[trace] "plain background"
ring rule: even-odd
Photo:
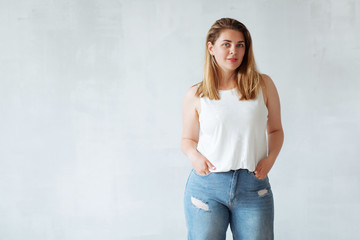
[[[281,152],[269,174],[275,200],[275,239],[280,240],[360,239],[360,150],[359,146],[360,128],[360,83],[359,78],[360,56],[360,1],[347,0],[219,1],[162,1],[136,0],[132,1],[98,0],[1,0],[0,8],[0,240],[7,240],[71,240],[88,239],[175,240],[186,239],[186,229],[183,208],[183,192],[192,165],[180,149],[182,126],[182,101],[187,89],[201,80],[203,66],[206,34],[212,24],[221,17],[232,17],[244,23],[249,29],[253,39],[255,58],[260,71],[269,75],[276,84],[280,97],[285,141]]]

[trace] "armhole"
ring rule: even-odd
[[[261,75],[262,80],[262,84],[260,84],[261,94],[262,92],[263,102],[266,107],[267,107],[267,101],[266,101],[268,96],[267,95],[266,91],[267,89],[264,77],[262,76]]]
[[[197,84],[196,84],[191,87],[193,87],[196,86],[196,88],[195,92],[194,90],[195,93],[193,97],[194,97],[194,109],[197,115],[198,119],[198,121],[200,120],[200,116],[202,111],[201,104],[201,99],[200,95],[198,98],[196,95],[197,89],[198,91],[199,86],[199,85]],[[200,115],[197,108],[197,103],[200,109]],[[199,103],[197,102],[200,101]],[[197,85],[198,85],[197,87],[196,85]]]
[[[261,88],[261,94],[262,100],[265,106],[267,107],[266,100],[267,95],[266,97],[266,93],[263,92],[265,91],[264,88]]]
[[[199,101],[200,114],[198,111],[198,120],[200,123],[200,117],[201,119],[203,108],[202,103],[202,99],[200,96],[199,99],[196,101]]]

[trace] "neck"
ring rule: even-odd
[[[221,71],[221,78],[219,80],[219,84],[218,82],[219,88],[231,88],[236,87],[233,85],[236,85],[236,76],[235,71],[231,72],[229,72]]]

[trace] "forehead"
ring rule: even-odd
[[[233,42],[244,41],[245,41],[244,36],[242,32],[230,29],[226,29],[222,30],[218,39],[218,41],[227,40],[229,40]]]

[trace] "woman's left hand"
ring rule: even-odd
[[[267,157],[263,159],[262,159],[257,165],[255,170],[254,173],[257,178],[261,180],[265,178],[266,178],[267,175],[272,167],[274,163],[274,161],[273,161]]]

